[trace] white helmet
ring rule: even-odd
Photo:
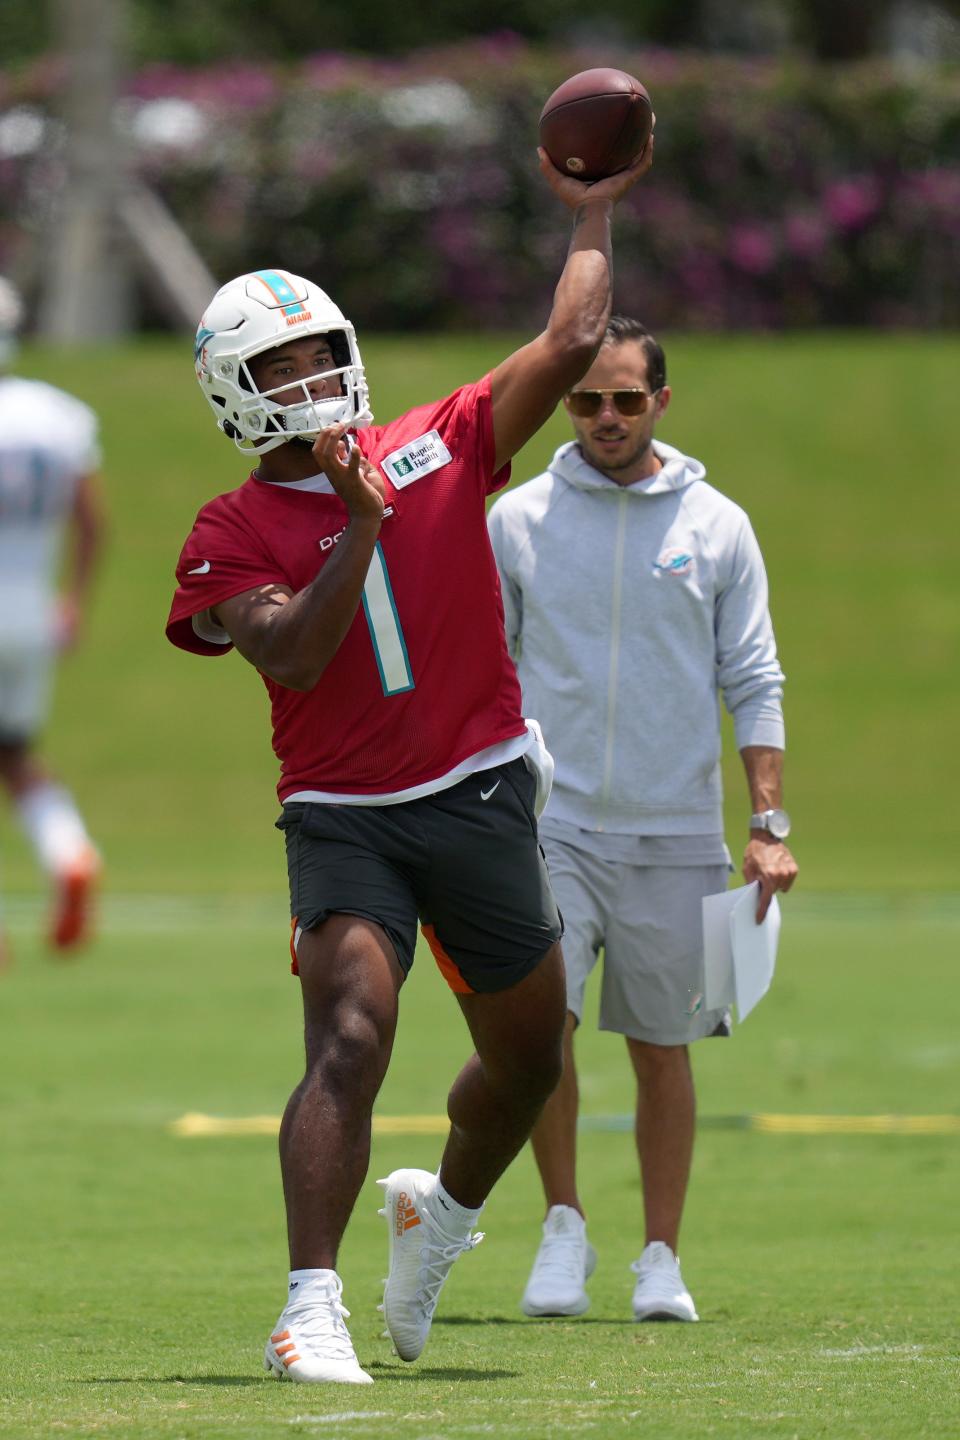
[[[9,365],[17,350],[17,335],[23,320],[23,306],[19,293],[9,281],[0,275],[0,368]]]
[[[216,293],[202,317],[196,336],[195,361],[198,381],[222,429],[241,450],[265,453],[295,438],[312,439],[326,426],[343,422],[354,428],[367,426],[372,419],[364,370],[353,328],[330,298],[312,282],[282,270],[261,270],[235,278]],[[308,335],[322,335],[330,341],[335,368],[260,392],[248,366],[249,359],[286,341]],[[339,374],[342,395],[324,399],[311,399],[309,384],[317,378],[327,379]],[[271,397],[296,387],[302,394],[293,404],[280,404]]]

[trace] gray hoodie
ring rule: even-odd
[[[751,744],[783,748],[782,683],[769,613],[766,575],[756,539],[744,510],[706,483],[703,464],[656,440],[653,448],[663,467],[652,479],[622,488],[586,463],[575,441],[559,447],[547,472],[503,496],[489,512],[490,533],[502,585],[508,645],[517,663],[526,714],[536,716],[557,764],[547,817],[589,830],[636,835],[700,835],[722,832],[718,689],[733,718],[738,749]]]

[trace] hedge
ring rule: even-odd
[[[567,242],[568,220],[538,174],[535,154],[537,118],[545,97],[564,77],[589,65],[614,63],[642,78],[658,114],[655,170],[620,208],[616,225],[616,303],[658,327],[701,329],[850,325],[942,327],[960,323],[960,69],[904,70],[880,60],[829,68],[794,60],[763,61],[660,51],[621,54],[537,50],[505,34],[387,62],[338,54],[314,54],[292,67],[227,63],[204,70],[154,66],[130,75],[119,114],[135,169],[164,196],[218,278],[265,265],[282,265],[317,279],[358,324],[389,328],[538,327],[545,315]],[[54,114],[57,68],[48,62],[0,76],[0,268],[9,263],[23,230],[40,229],[60,174],[62,138]]]

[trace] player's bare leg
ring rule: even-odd
[[[415,1360],[426,1344],[440,1291],[455,1260],[483,1238],[473,1231],[488,1193],[527,1139],[541,1107],[557,1082],[562,1064],[562,1037],[566,1003],[563,964],[559,945],[553,945],[526,979],[505,992],[458,996],[477,1051],[454,1082],[448,1098],[450,1131],[437,1177],[417,1168],[395,1171],[383,1181],[390,1247],[389,1272],[384,1292],[383,1314],[397,1353],[404,1360]]]
[[[687,1046],[662,1046],[627,1038],[627,1046],[637,1079],[636,1140],[643,1184],[646,1242],[663,1241],[675,1252],[691,1166],[695,1126],[695,1093]]]
[[[561,1076],[563,1050],[562,1041],[566,1008],[565,980],[560,945],[553,945],[536,968],[515,987],[493,994],[458,995],[476,1050],[455,1081],[447,1100],[451,1129],[441,1162],[440,1179],[446,1190],[465,1207],[479,1208],[527,1139],[540,1112]]]
[[[397,1018],[397,993],[403,977],[392,946],[380,927],[358,917],[337,913],[315,929],[302,933],[297,949],[305,1018],[306,1074],[287,1104],[280,1131],[280,1154],[287,1214],[291,1269],[287,1301],[265,1345],[264,1367],[275,1375],[303,1383],[371,1384],[371,1375],[361,1368],[345,1321],[349,1314],[342,1302],[343,1286],[335,1268],[339,1244],[366,1174],[369,1158],[372,1107],[390,1058]]]
[[[368,1168],[372,1106],[389,1060],[397,1018],[397,993],[402,977],[392,946],[379,926],[350,915],[334,915],[320,926],[301,935],[297,954],[305,1016],[306,1072],[290,1099],[281,1124],[280,1153],[287,1213],[291,1270],[286,1303],[264,1349],[264,1367],[275,1375],[306,1383],[370,1384],[371,1376],[360,1367],[345,1321],[349,1313],[342,1302],[342,1283],[335,1269],[338,1247]]]
[[[27,742],[0,744],[0,778],[16,806],[20,820],[42,866],[51,878],[54,886],[54,901],[49,926],[49,942],[60,950],[71,949],[88,939],[91,931],[95,891],[101,867],[100,859],[71,796],[34,756]]]
[[[0,781],[13,799],[16,797],[16,778],[26,752],[24,747],[19,745],[0,744]],[[8,936],[0,914],[0,974],[9,969],[13,963],[13,955]]]
[[[38,785],[51,783],[52,778],[49,773],[35,758],[26,743],[0,743],[0,779],[13,801],[17,800],[31,788]]]
[[[572,1012],[568,1012],[564,1032],[563,1070],[559,1083],[545,1104],[531,1134],[531,1144],[544,1189],[547,1211],[558,1205],[571,1207],[583,1216],[583,1209],[579,1199],[576,1180],[576,1145],[579,1104],[579,1091],[574,1055],[574,1034],[577,1022]]]
[[[338,914],[301,936],[297,951],[305,1015],[306,1074],[288,1102],[281,1126],[280,1150],[292,1269],[335,1269],[338,1248],[368,1169],[372,1108],[388,1066],[397,1022],[397,996],[403,976],[392,946],[381,928],[355,916]]]

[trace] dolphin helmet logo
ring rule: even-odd
[[[195,342],[195,362],[198,367],[202,364],[202,359],[207,342],[215,333],[214,331],[201,325],[197,330]]]
[[[654,563],[654,571],[659,575],[687,576],[694,571],[696,562],[694,556],[688,551],[680,547],[666,547]]]

